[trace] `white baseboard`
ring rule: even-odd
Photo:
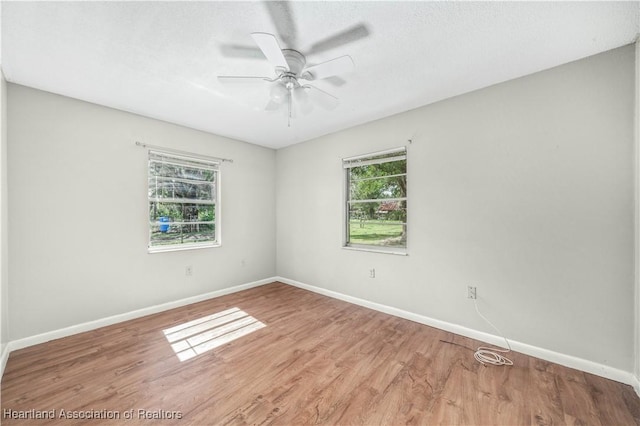
[[[504,344],[504,340],[498,336],[465,327],[385,305],[347,295],[282,277],[276,277],[277,281],[330,297],[365,307],[381,312],[454,333],[492,344]],[[606,378],[633,386],[640,397],[640,384],[634,374],[602,364],[546,349],[515,341],[509,339],[512,349],[518,352]]]
[[[1,379],[8,359],[10,350],[9,345],[8,343],[4,345],[4,346],[0,352],[0,379]]]
[[[9,342],[5,351],[8,357],[9,352],[71,335],[93,330],[102,327],[172,309],[194,303],[218,297],[271,283],[278,280],[274,277],[264,279],[219,290],[166,303],[157,305],[88,322],[32,336]],[[4,371],[4,365],[1,365],[0,376],[1,378]]]
[[[636,376],[634,376],[634,381],[633,385],[632,385],[637,395],[640,397],[640,379]]]

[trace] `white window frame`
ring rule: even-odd
[[[405,146],[341,159],[344,171],[343,176],[343,214],[343,238],[342,249],[369,252],[391,254],[404,256],[408,255],[408,236],[404,247],[388,247],[369,244],[358,244],[350,243],[349,226],[350,215],[349,217],[351,200],[350,199],[350,178],[349,173],[351,168],[361,166],[372,164],[379,164],[392,161],[407,160],[407,149]],[[406,196],[401,198],[395,198],[368,200],[358,200],[358,202],[400,201],[405,201],[408,207],[408,190]],[[409,229],[408,210],[405,226]],[[404,175],[407,180],[408,160]]]
[[[221,179],[220,162],[208,158],[195,155],[175,154],[169,151],[155,150],[148,150],[147,178],[147,204],[148,242],[148,253],[155,253],[199,249],[217,247],[221,246],[221,231],[220,227],[221,219],[221,210],[220,206],[221,192]],[[215,240],[196,243],[172,244],[151,246],[151,241],[153,225],[158,227],[159,223],[150,222],[149,213],[150,203],[155,201],[174,202],[186,204],[211,204],[201,200],[171,199],[153,198],[149,196],[149,182],[152,177],[150,174],[152,158],[153,155],[190,163],[201,163],[214,172],[214,190],[215,196],[213,197],[214,215],[214,232]],[[197,224],[202,222],[170,222],[170,224]],[[203,183],[207,181],[201,181],[197,183]]]

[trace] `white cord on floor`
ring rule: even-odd
[[[474,354],[474,358],[481,363],[486,366],[486,364],[499,365],[506,365],[510,366],[514,363],[509,359],[502,355],[511,352],[511,348],[508,341],[496,326],[483,315],[479,310],[476,299],[474,299],[474,305],[477,313],[482,318],[490,325],[494,328],[497,333],[505,340],[508,349],[502,349],[480,346]]]

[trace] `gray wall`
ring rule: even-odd
[[[9,83],[8,94],[9,214],[11,222],[9,241],[11,260],[9,298],[10,341],[24,337],[269,277],[275,275],[275,154],[272,150]],[[134,145],[135,140],[209,155],[233,158],[236,162],[222,165],[222,247],[178,252],[147,254],[148,205],[146,201],[147,151]],[[185,276],[186,265],[193,265],[193,277]]]
[[[634,282],[634,209],[633,176],[634,46],[627,46],[612,51],[277,151],[276,177],[277,205],[277,271],[280,276],[482,331],[494,332],[479,319],[466,295],[466,285],[477,285],[479,308],[511,339],[633,372]],[[408,226],[408,257],[342,250],[343,184],[341,158],[404,145],[410,137],[414,142],[408,146]],[[367,278],[370,268],[376,268],[376,279]]]
[[[7,168],[7,84],[1,71],[0,74],[0,354],[2,354],[9,339],[8,332],[8,204],[7,199],[8,191]]]
[[[640,260],[638,256],[640,255],[640,37],[636,40],[635,47],[635,108],[634,112],[635,126],[635,183],[635,234],[635,324],[634,334],[635,348],[635,374],[637,382],[636,386],[640,386]],[[635,390],[640,394],[640,387]]]

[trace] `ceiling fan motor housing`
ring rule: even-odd
[[[282,52],[289,67],[289,71],[296,76],[299,77],[306,64],[306,60],[304,56],[299,52],[295,50],[289,49],[283,49]]]

